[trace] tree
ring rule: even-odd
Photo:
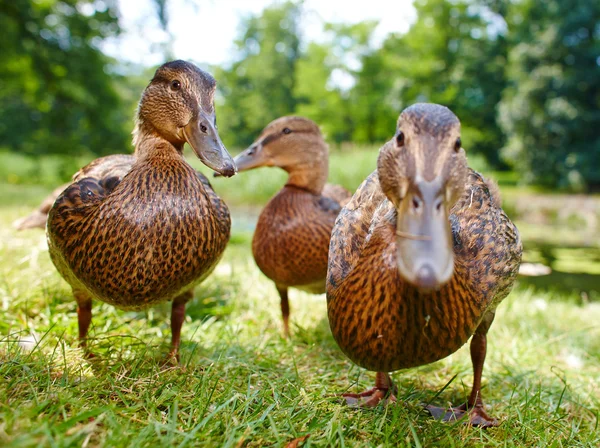
[[[238,55],[229,68],[215,68],[215,74],[220,92],[219,107],[219,114],[225,117],[219,123],[225,143],[232,146],[245,146],[252,142],[267,123],[280,116],[293,113],[298,102],[294,94],[296,79],[296,67],[300,54],[300,44],[299,23],[301,15],[301,7],[292,1],[265,8],[261,15],[248,17],[241,24],[243,31],[235,43]]]
[[[335,142],[349,141],[351,137],[348,124],[350,117],[347,102],[339,86],[335,85],[331,79],[334,70],[339,70],[340,61],[333,55],[333,49],[331,45],[311,42],[304,53],[299,59],[296,66],[294,94],[297,101],[295,113],[299,115],[308,117],[318,123],[326,137]]]
[[[48,0],[43,2],[27,0],[0,3],[0,27],[3,31],[0,47],[0,140],[3,145],[26,154],[61,153],[79,154],[86,151],[98,154],[123,151],[128,147],[130,119],[126,120],[121,101],[114,87],[114,80],[118,78],[111,70],[111,62],[98,48],[98,42],[119,32],[115,2],[101,2],[81,0]]]
[[[416,0],[417,20],[405,35],[389,35],[380,51],[386,76],[390,80],[386,89],[399,110],[416,102],[435,102],[449,107],[461,119],[464,145],[469,152],[483,154],[492,165],[503,166],[498,154],[505,141],[496,120],[496,107],[505,86],[504,71],[507,50],[502,18],[483,0],[459,0],[450,2],[445,0]]]
[[[511,6],[508,18],[511,44],[507,77],[509,86],[504,93],[500,109],[500,122],[509,139],[503,153],[522,174],[526,182],[577,189],[599,189],[600,183],[600,76],[600,3],[583,0],[550,0],[543,2],[536,0],[522,0]]]
[[[387,68],[385,54],[373,44],[373,36],[377,23],[370,21],[366,21],[350,25],[339,24],[329,25],[325,28],[334,33],[333,43],[336,48],[336,52],[340,54],[343,67],[338,68],[353,79],[353,84],[348,93],[348,118],[346,122],[349,127],[347,132],[351,141],[359,143],[379,143],[390,138],[394,131],[396,119],[399,112],[394,103],[395,96],[392,91],[393,81]]]

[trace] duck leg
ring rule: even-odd
[[[185,317],[185,311],[186,303],[193,298],[193,290],[189,290],[173,299],[171,317],[171,322],[172,338],[171,349],[166,359],[166,362],[176,364],[179,362],[179,349],[181,337],[181,330]]]
[[[277,290],[280,296],[281,302],[281,308],[283,320],[284,328],[284,337],[288,339],[290,335],[289,326],[289,316],[290,312],[288,296],[288,288],[282,286],[276,285]]]
[[[479,427],[491,427],[498,426],[500,422],[486,414],[481,396],[481,382],[483,367],[485,360],[487,348],[487,333],[493,321],[495,315],[494,312],[489,312],[483,319],[472,338],[470,346],[470,350],[474,373],[473,387],[467,403],[449,410],[432,406],[427,406],[427,410],[436,418],[445,421],[452,421],[460,419],[468,414],[468,420],[464,422]]]
[[[84,350],[86,357],[91,358],[95,357],[95,355],[88,351],[87,342],[87,335],[92,317],[92,300],[87,294],[82,291],[74,291],[72,292],[77,303],[78,326],[79,332],[79,345]]]
[[[396,402],[397,400],[395,396],[397,389],[388,373],[381,372],[377,372],[376,377],[376,382],[375,387],[359,394],[348,393],[341,395],[346,399],[347,405],[355,407],[376,407],[379,403],[383,403],[385,405]]]

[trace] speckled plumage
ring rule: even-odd
[[[332,199],[294,186],[286,186],[272,198],[263,210],[258,220],[252,243],[253,254],[256,262],[263,273],[280,287],[297,287],[316,293],[325,293],[325,277],[327,270],[327,256],[331,230],[341,207],[339,203]]]
[[[142,309],[173,298],[202,281],[217,263],[229,238],[230,220],[227,208],[214,192],[205,177],[191,168],[183,158],[149,158],[132,164],[130,171],[119,184],[109,171],[104,177],[84,177],[75,182],[60,195],[49,214],[48,233],[50,253],[57,268],[74,289],[122,309]]]
[[[253,254],[257,264],[263,273],[274,282],[280,295],[285,333],[289,333],[288,319],[289,315],[288,288],[293,287],[316,293],[325,293],[325,280],[327,269],[327,256],[331,231],[338,213],[350,197],[350,193],[341,186],[326,184],[328,173],[328,148],[317,125],[312,121],[302,117],[289,116],[279,118],[268,125],[254,144],[235,159],[240,171],[263,166],[277,166],[289,172],[288,182],[269,202],[260,214],[252,241]]]
[[[334,337],[346,355],[361,367],[376,371],[392,371],[427,364],[443,358],[458,350],[471,336],[487,312],[493,312],[500,301],[508,294],[517,275],[521,252],[521,244],[517,230],[500,208],[495,207],[488,189],[482,177],[474,171],[470,171],[467,186],[460,200],[452,209],[451,219],[454,243],[455,272],[450,282],[437,291],[423,293],[400,277],[396,262],[395,209],[380,189],[377,173],[373,173],[359,188],[347,207],[341,212],[332,234],[328,280],[328,315]]]
[[[124,310],[140,310],[164,301],[173,301],[172,322],[173,337],[171,354],[177,356],[180,330],[184,318],[185,304],[192,296],[192,288],[209,274],[221,257],[230,236],[230,218],[228,208],[212,189],[207,179],[188,164],[181,153],[186,140],[203,161],[207,160],[227,175],[234,173],[232,160],[220,143],[213,124],[212,93],[215,87],[213,78],[186,62],[176,61],[161,66],[142,96],[134,140],[136,147],[135,154],[110,156],[94,161],[76,174],[73,182],[58,197],[48,215],[47,232],[50,255],[59,272],[71,286],[78,305],[80,339],[83,347],[91,318],[91,300],[99,300]]]
[[[122,178],[129,170],[134,160],[133,155],[111,155],[99,158],[86,165],[74,174],[71,182],[60,186],[53,190],[41,203],[39,207],[30,214],[16,221],[14,225],[17,230],[22,230],[32,228],[45,228],[48,214],[55,201],[61,193],[75,181],[83,177],[106,178],[105,185],[110,177],[111,179],[108,183],[120,182]]]
[[[430,153],[421,163],[417,140],[434,141],[441,146],[447,137],[437,134],[433,123],[429,127],[415,126],[416,132],[407,134],[402,144],[389,143],[382,149],[377,171],[368,177],[339,215],[333,230],[330,246],[327,285],[328,316],[332,332],[342,351],[359,366],[378,372],[378,385],[375,389],[388,390],[383,373],[423,365],[442,359],[459,349],[474,333],[478,334],[476,344],[472,345],[473,363],[480,372],[467,407],[480,406],[479,415],[471,422],[485,426],[497,424],[482,411],[479,380],[485,356],[485,335],[493,319],[496,308],[511,290],[520,265],[522,246],[517,229],[499,206],[499,199],[492,196],[489,186],[479,174],[469,168],[464,178],[455,176],[462,150],[449,151],[444,164],[436,164]],[[447,224],[451,229],[451,241],[454,259],[454,271],[449,281],[436,290],[421,289],[403,278],[399,270],[397,242],[406,235],[398,232],[397,225],[404,195],[412,188],[413,176],[420,180],[426,176],[417,169],[432,170],[436,165],[450,182],[461,182],[461,185],[447,186],[447,190],[463,191],[451,208]],[[403,156],[405,160],[415,159],[411,166],[401,165],[397,158],[400,151],[411,152]],[[348,394],[360,400],[373,396],[373,390],[361,395]],[[435,122],[437,110],[428,118],[428,104],[423,116]],[[381,176],[385,177],[388,194],[383,192]],[[375,403],[386,394],[381,392],[375,401],[371,400],[368,405]],[[413,146],[403,143],[412,137]],[[401,127],[408,128],[406,119]],[[405,175],[410,170],[418,173]]]

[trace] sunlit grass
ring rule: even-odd
[[[293,339],[282,340],[278,298],[273,286],[256,268],[249,249],[252,218],[235,215],[233,241],[213,275],[197,289],[183,329],[182,366],[166,369],[160,363],[169,346],[169,305],[164,305],[139,313],[119,311],[107,305],[95,303],[91,347],[100,357],[93,364],[84,359],[77,345],[76,312],[68,287],[56,272],[49,259],[42,230],[16,233],[9,224],[40,199],[41,190],[19,187],[24,199],[0,210],[0,446],[16,446],[282,446],[296,438],[310,435],[304,446],[598,446],[600,442],[600,302],[579,300],[574,292],[522,282],[501,306],[490,332],[483,393],[491,414],[503,420],[500,427],[485,431],[456,424],[438,423],[422,412],[421,403],[461,403],[467,396],[472,378],[468,346],[439,363],[393,374],[399,388],[400,405],[367,411],[349,409],[340,402],[339,393],[371,387],[374,375],[356,367],[339,351],[328,329],[325,298],[296,291],[291,292]],[[573,264],[571,252],[558,252]],[[456,374],[456,378],[439,396],[435,397]]]

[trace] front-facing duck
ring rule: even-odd
[[[430,406],[431,413],[447,420],[469,414],[469,422],[479,426],[495,426],[498,422],[486,414],[481,397],[481,378],[486,352],[487,333],[494,318],[496,308],[512,288],[521,260],[522,246],[517,229],[504,213],[486,181],[467,166],[465,153],[461,146],[459,120],[448,108],[432,104],[417,104],[404,110],[399,118],[395,137],[381,148],[376,171],[367,178],[338,217],[331,239],[327,284],[328,316],[334,337],[345,354],[359,366],[378,372],[375,388],[361,394],[345,394],[349,403],[372,407],[382,400],[395,401],[392,382],[387,372],[433,363],[455,352],[471,337],[471,354],[474,370],[473,388],[467,403],[450,411]]]
[[[99,300],[125,310],[140,310],[165,301],[172,301],[171,329],[172,333],[171,355],[177,357],[186,302],[193,297],[193,287],[208,275],[221,257],[229,238],[230,218],[226,205],[214,192],[206,178],[191,167],[183,157],[183,144],[188,143],[203,163],[222,175],[231,176],[235,173],[235,165],[222,143],[216,129],[213,99],[216,83],[211,75],[184,61],[173,61],[160,67],[145,90],[140,101],[134,134],[135,156],[122,156],[121,162],[129,164],[124,173],[122,164],[111,165],[117,159],[100,159],[100,166],[83,172],[57,199],[48,215],[47,234],[51,258],[60,273],[71,286],[77,305],[80,343],[86,349],[86,337],[91,320],[92,299]]]
[[[289,173],[287,183],[269,202],[259,216],[252,242],[253,255],[260,270],[274,282],[280,296],[285,335],[289,336],[289,313],[288,288],[293,287],[315,293],[324,293],[330,235],[336,218],[342,206],[350,197],[350,193],[341,186],[326,184],[328,176],[328,147],[317,125],[309,119],[295,116],[286,116],[275,120],[266,126],[254,144],[235,158],[238,172],[264,166],[279,167]]]

